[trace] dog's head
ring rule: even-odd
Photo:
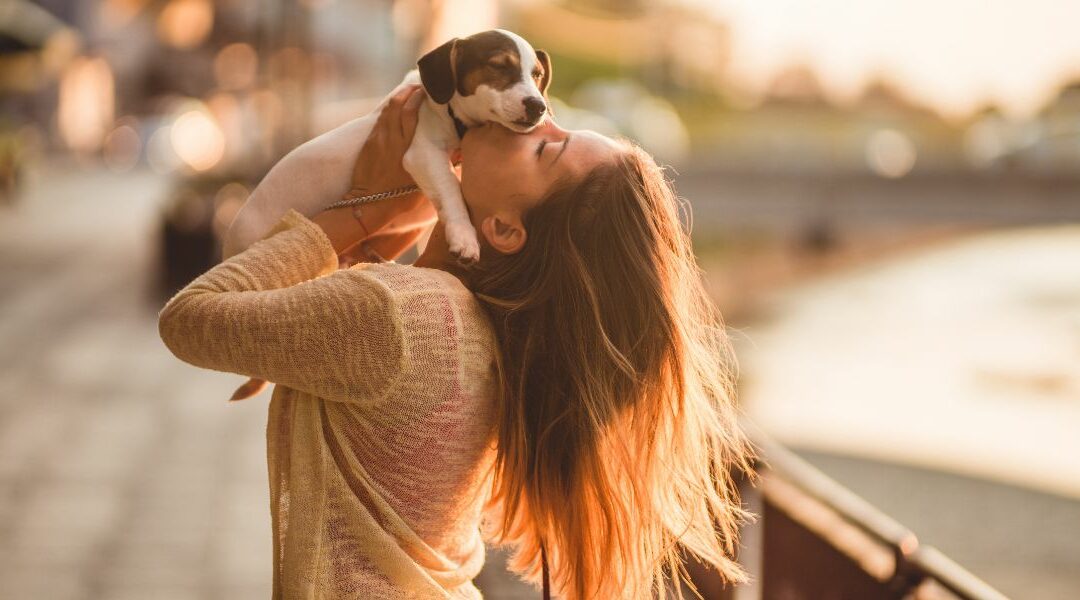
[[[552,74],[550,57],[542,50],[534,50],[530,44],[518,35],[508,31],[496,29],[479,33],[463,38],[455,38],[420,58],[418,66],[422,83],[428,95],[437,103],[446,104],[452,102],[455,113],[476,121],[495,121],[515,131],[528,132],[539,124],[548,110],[546,93]]]

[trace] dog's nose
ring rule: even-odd
[[[542,98],[536,97],[526,97],[523,101],[526,113],[527,120],[531,122],[535,122],[539,120],[541,116],[545,113],[547,107],[545,102]]]

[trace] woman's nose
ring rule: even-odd
[[[568,132],[557,125],[549,114],[547,118],[537,127],[536,131],[546,136],[554,136],[558,137],[565,136]]]

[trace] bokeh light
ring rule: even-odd
[[[880,176],[890,178],[898,178],[908,174],[915,165],[917,153],[915,146],[909,137],[898,131],[890,129],[883,129],[873,133],[868,140],[866,146],[866,158],[868,166]]]
[[[103,58],[78,58],[64,72],[60,82],[58,116],[60,132],[68,146],[75,150],[85,152],[97,150],[114,119],[114,81],[111,68]]]
[[[298,47],[290,46],[277,51],[268,60],[268,70],[271,77],[278,80],[300,80],[309,75],[312,65],[307,52]]]
[[[98,6],[103,24],[110,29],[118,29],[127,25],[147,6],[147,0],[105,0]]]
[[[250,133],[245,126],[244,104],[238,98],[236,94],[225,92],[219,92],[206,99],[206,107],[218,127],[221,131],[225,141],[225,151],[221,163],[227,163],[231,161],[242,161],[252,142]]]
[[[157,26],[158,37],[166,44],[179,49],[189,49],[199,45],[205,41],[212,29],[214,20],[214,9],[210,0],[170,0],[163,9],[158,17]]]
[[[116,127],[106,135],[102,150],[104,162],[110,169],[116,172],[123,172],[131,170],[138,162],[142,146],[141,140],[137,129],[138,123],[134,119],[126,118],[118,121]]]
[[[219,51],[214,60],[214,75],[219,86],[228,90],[236,90],[250,87],[255,81],[258,65],[258,57],[253,47],[246,43],[234,43],[226,46]]]
[[[965,154],[971,164],[978,168],[984,168],[990,165],[1007,150],[1008,144],[1006,137],[1005,124],[999,119],[986,117],[979,120],[971,125],[964,134],[964,148]]]
[[[250,190],[240,182],[230,182],[219,189],[214,198],[213,228],[219,239],[223,239],[228,228],[250,194]]]
[[[149,166],[158,174],[168,174],[180,167],[180,160],[173,149],[170,138],[171,126],[165,125],[154,130],[147,143],[147,150],[146,155]]]
[[[225,139],[221,130],[212,117],[202,110],[191,110],[180,115],[172,125],[170,139],[177,156],[196,171],[205,171],[215,166],[224,157],[225,147]]]

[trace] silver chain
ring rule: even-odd
[[[335,202],[325,207],[325,210],[340,208],[371,203],[408,194],[419,191],[418,185],[409,185],[387,191],[361,196],[347,197],[342,200]]]

